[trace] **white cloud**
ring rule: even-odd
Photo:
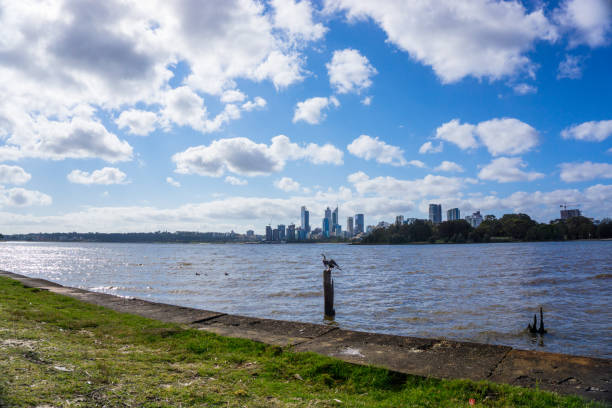
[[[436,146],[435,147],[431,141],[427,141],[419,148],[419,152],[420,154],[433,153],[438,153],[442,152],[443,148],[443,143],[441,142]]]
[[[127,175],[118,169],[110,167],[105,167],[99,170],[96,170],[91,173],[79,170],[74,170],[67,175],[67,179],[72,183],[89,185],[94,184],[108,185],[115,184],[127,184]]]
[[[226,90],[222,95],[220,99],[222,103],[233,103],[242,102],[246,99],[246,95],[240,91],[238,90],[233,89],[231,90]]]
[[[582,77],[582,70],[583,58],[578,56],[574,56],[567,54],[564,60],[560,62],[558,69],[557,79],[569,78],[567,79],[578,79]]]
[[[407,163],[413,166],[421,168],[425,168],[426,167],[425,163],[419,160],[412,160]]]
[[[513,86],[513,89],[516,94],[523,95],[532,94],[537,93],[537,87],[530,85],[526,83],[521,83]]]
[[[479,145],[474,136],[476,126],[469,124],[460,124],[459,119],[454,119],[437,128],[436,133],[436,138],[454,143],[462,149],[470,149],[475,148]]]
[[[410,54],[413,59],[430,66],[444,83],[456,82],[467,76],[481,78],[498,79],[524,73],[532,75],[536,67],[527,55],[538,40],[554,41],[557,37],[554,25],[549,22],[541,7],[529,13],[520,2],[479,0],[442,0],[434,2],[383,0],[376,1],[346,0],[326,0],[327,10],[344,10],[350,20],[371,18],[386,32],[389,41]]]
[[[176,172],[182,174],[196,174],[207,176],[220,177],[226,172],[249,176],[265,175],[282,170],[287,160],[305,159],[315,164],[342,164],[343,152],[332,145],[328,144],[322,146],[311,143],[305,146],[301,146],[296,143],[292,143],[287,136],[280,135],[273,138],[270,145],[256,143],[249,139],[244,137],[222,139],[213,141],[209,146],[202,145],[189,148],[172,156],[172,160],[176,165]]]
[[[595,163],[588,161],[581,163],[564,163],[560,164],[561,169],[560,178],[566,182],[580,182],[600,178],[605,178],[607,179],[612,178],[612,164],[606,163]]]
[[[391,176],[371,178],[361,171],[348,176],[348,181],[352,183],[357,192],[362,195],[369,195],[371,194],[382,197],[389,197],[402,198],[408,200],[412,200],[430,196],[443,197],[452,196],[460,192],[464,182],[459,178],[440,176],[430,174],[421,179],[407,180],[398,179]]]
[[[367,160],[374,160],[379,163],[388,164],[395,166],[403,166],[408,163],[404,157],[404,151],[399,147],[388,144],[377,137],[373,138],[367,135],[361,135],[350,143],[347,148],[350,153],[360,158]]]
[[[167,183],[173,186],[178,188],[181,187],[181,183],[171,177],[167,177],[166,180]]]
[[[322,111],[332,105],[337,108],[340,104],[336,97],[332,96],[330,97],[313,97],[297,103],[294,113],[293,119],[293,123],[300,121],[304,121],[310,124],[317,124],[324,120],[326,116]]]
[[[536,172],[527,172],[520,170],[528,165],[518,157],[511,158],[501,157],[491,161],[488,165],[484,166],[479,173],[478,177],[483,180],[490,180],[502,183],[521,181],[532,181],[544,177],[544,174]]]
[[[578,140],[600,142],[606,139],[612,135],[612,120],[605,120],[601,121],[593,121],[585,122],[581,124],[572,126],[561,131],[562,138],[567,139],[574,139]]]
[[[612,3],[608,0],[565,0],[555,12],[555,21],[565,30],[569,32],[569,46],[574,47],[583,44],[585,44],[592,48],[603,46],[609,43],[612,32]]]
[[[361,103],[366,106],[370,106],[373,99],[373,97],[371,96],[367,96],[361,100]]]
[[[189,126],[197,130],[205,130],[205,121],[207,117],[207,110],[204,104],[204,100],[195,92],[187,86],[183,86],[174,89],[168,90],[164,97],[164,107],[162,111],[163,120],[172,122],[180,126]]]
[[[367,58],[354,49],[335,50],[331,62],[326,64],[331,85],[339,94],[350,93],[358,93],[365,89],[369,88],[372,84],[371,77],[377,74],[377,70],[370,64]]]
[[[511,155],[517,155],[529,151],[538,144],[538,133],[532,126],[513,118],[503,118],[501,119],[492,119],[478,124],[476,128],[476,133],[492,155],[496,156],[504,154]]]
[[[115,121],[120,129],[127,128],[129,133],[141,136],[145,136],[154,131],[158,120],[157,114],[153,112],[133,109],[123,111]]]
[[[22,168],[18,166],[0,165],[0,185],[4,184],[8,184],[19,185],[27,183],[31,179],[31,175]]]
[[[312,19],[313,10],[312,5],[309,0],[293,1],[295,0],[272,0],[271,4],[274,9],[274,23],[275,27],[285,30],[293,39],[297,39],[309,41],[313,41],[321,39],[327,30],[321,23],[314,23]]]
[[[247,112],[251,111],[255,109],[260,109],[264,108],[267,104],[266,100],[264,98],[257,96],[259,97],[255,97],[253,101],[248,101],[243,104],[241,108]]]
[[[243,179],[240,179],[236,177],[230,176],[226,176],[224,180],[227,183],[233,185],[239,186],[243,186],[248,184],[248,181]]]
[[[296,181],[289,177],[284,177],[274,182],[274,186],[277,188],[287,192],[295,191],[299,191],[300,189],[300,184]]]
[[[462,172],[465,170],[460,165],[454,162],[450,161],[443,161],[440,165],[434,168],[435,171],[456,172]]]
[[[0,207],[8,206],[15,207],[42,206],[47,206],[52,204],[52,198],[48,195],[37,191],[18,188],[5,189],[4,187],[0,186]],[[9,218],[6,219],[8,222]]]

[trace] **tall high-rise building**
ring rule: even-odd
[[[356,235],[365,232],[365,228],[364,230],[365,225],[364,218],[364,214],[356,214],[355,217],[355,231],[354,231]]]
[[[432,223],[437,224],[441,222],[442,220],[442,209],[441,204],[429,204],[429,219]]]
[[[322,233],[323,237],[328,238],[330,237],[330,218],[325,217],[324,219],[323,217],[322,228]]]
[[[353,217],[347,217],[347,232],[350,238],[351,237],[354,235],[354,228]]]
[[[309,217],[309,212],[304,205],[301,208],[301,227],[307,234],[310,230]]]
[[[295,241],[296,239],[296,231],[295,226],[294,224],[290,224],[287,228],[287,240],[290,241]]]
[[[404,217],[403,215],[400,215],[396,216],[395,224],[398,226],[401,226],[404,222]]]
[[[286,229],[285,225],[281,224],[277,226],[277,228],[279,232],[279,240],[285,240],[286,236]]]
[[[337,232],[339,225],[338,221],[339,219],[339,212],[338,205],[332,213],[332,218],[331,225],[332,235],[338,235]]]
[[[273,234],[271,226],[267,225],[269,226],[266,226],[266,240],[268,241],[272,241],[273,239]]]
[[[447,221],[461,220],[460,219],[460,211],[458,208],[455,208],[447,210]]]

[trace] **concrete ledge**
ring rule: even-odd
[[[25,286],[47,290],[118,311],[172,323],[187,324],[192,327],[230,337],[244,338],[280,346],[290,346],[296,351],[309,351],[341,359],[351,363],[373,365],[408,374],[445,379],[455,379],[486,380],[531,388],[535,387],[563,394],[572,394],[599,401],[612,402],[612,360],[531,351],[515,350],[510,347],[464,342],[398,336],[343,330],[332,326],[239,316],[135,299],[130,299],[63,286],[43,279],[36,279],[0,270],[0,275],[17,280]]]

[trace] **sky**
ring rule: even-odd
[[[300,223],[300,206],[308,206],[313,227],[319,226],[326,206],[339,206],[340,220],[364,212],[366,225],[395,220],[395,216],[427,218],[429,203],[441,203],[443,212],[457,206],[463,217],[479,209],[483,214],[527,213],[542,223],[559,217],[560,204],[580,208],[584,215],[597,219],[612,216],[612,0],[475,0],[319,0],[133,1],[123,0],[0,0],[0,233],[171,231],[264,231],[265,225]]]

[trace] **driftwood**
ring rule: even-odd
[[[335,315],[335,310],[333,305],[334,301],[334,283],[331,277],[331,269],[325,269],[323,272],[324,301],[324,316],[327,318],[333,318]]]
[[[543,334],[547,333],[547,330],[545,330],[543,320],[543,314],[542,307],[540,307],[540,324],[538,329],[537,326],[537,317],[534,313],[533,324],[534,325],[530,324],[528,325],[527,329],[530,333],[534,333]]]

